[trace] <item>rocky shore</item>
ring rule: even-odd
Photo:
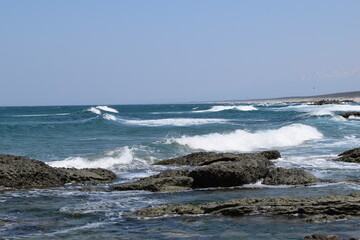
[[[2,154],[0,154],[0,186],[8,188],[19,189],[42,188],[61,186],[68,184],[97,184],[106,183],[116,178],[116,175],[112,172],[108,170],[99,168],[88,168],[84,169],[66,168],[55,168],[49,166],[43,162],[31,159],[25,157]]]
[[[184,166],[184,168],[179,170],[168,170],[156,175],[144,178],[134,182],[121,184],[112,186],[110,190],[115,191],[138,190],[143,190],[155,192],[162,191],[175,191],[200,188],[242,186],[240,185],[255,183],[262,180],[263,184],[272,185],[309,185],[317,182],[317,178],[311,174],[300,169],[293,169],[275,168],[272,160],[281,157],[279,151],[266,151],[258,153],[247,153],[241,154],[206,152],[200,152],[191,154],[177,158],[165,160],[155,163],[157,165],[165,165]],[[196,168],[189,168],[191,166]]]

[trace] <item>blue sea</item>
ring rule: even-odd
[[[306,197],[359,192],[360,184],[342,182],[342,180],[360,180],[360,164],[337,162],[333,161],[339,153],[360,146],[360,118],[345,120],[336,113],[360,110],[360,104],[311,106],[306,103],[291,104],[287,103],[260,104],[197,104],[141,105],[12,107],[0,107],[0,153],[25,156],[42,161],[54,167],[73,167],[77,168],[98,167],[109,169],[116,173],[117,178],[112,184],[134,181],[173,167],[151,165],[159,160],[176,157],[199,151],[235,152],[240,153],[275,149],[281,151],[282,157],[274,161],[278,167],[305,169],[321,179],[341,180],[337,183],[319,183],[313,186],[265,186],[259,183],[231,188],[203,189],[171,193],[153,193],[144,191],[106,192],[109,185],[95,186],[99,191],[80,191],[84,186],[70,185],[48,189],[6,191],[0,194],[0,219],[6,220],[5,226],[0,226],[0,239],[259,239],[302,239],[307,235],[316,233],[333,234],[344,237],[360,237],[360,222],[355,219],[325,223],[306,223],[296,216],[273,216],[255,215],[238,218],[234,217],[194,216],[190,217],[168,216],[157,218],[143,218],[133,214],[136,210],[144,207],[170,203],[198,203],[212,201],[221,201],[235,198],[292,196],[297,197]]]

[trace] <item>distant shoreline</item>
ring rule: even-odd
[[[331,100],[335,100],[342,101],[349,100],[353,101],[357,103],[360,103],[360,91],[355,91],[357,92],[348,92],[329,94],[312,96],[294,97],[268,98],[270,99],[260,99],[240,100],[236,100],[214,101],[209,101],[205,103],[277,103],[281,102],[290,103],[295,103],[310,102],[319,101],[324,99]]]

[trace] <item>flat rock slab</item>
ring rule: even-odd
[[[305,240],[360,240],[357,238],[341,238],[335,235],[324,235],[318,234],[314,234],[310,236],[306,236],[304,239]]]
[[[221,202],[212,202],[201,204],[177,204],[163,205],[141,209],[136,212],[139,215],[146,217],[156,217],[168,215],[189,215],[208,214],[218,216],[235,216],[239,217],[250,214],[285,215],[301,216],[306,218],[321,215],[324,219],[324,221],[331,221],[339,218],[342,219],[349,216],[360,216],[360,193],[355,194],[345,195],[337,195],[321,197],[307,198],[291,198],[287,197],[279,198],[257,198],[237,199]],[[326,216],[330,217],[327,220]]]
[[[108,170],[99,168],[93,169],[58,168],[51,167],[43,162],[31,159],[25,157],[2,154],[0,154],[0,186],[17,189],[40,188],[62,186],[69,183],[84,184],[98,184],[108,182],[116,178],[116,175],[112,172]]]
[[[242,161],[261,159],[265,159],[269,160],[276,159],[281,157],[280,152],[275,150],[270,151],[265,151],[258,153],[243,153],[239,154],[229,153],[204,152],[198,152],[194,153],[184,156],[176,158],[163,160],[153,164],[155,165],[174,165],[203,166],[212,164],[216,162]]]

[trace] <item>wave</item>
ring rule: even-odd
[[[122,120],[124,123],[136,125],[147,126],[151,127],[164,126],[185,126],[198,125],[209,124],[220,123],[224,123],[229,122],[225,119],[215,119],[207,118],[209,119],[188,118],[168,118],[166,119],[145,120]]]
[[[351,115],[351,117],[350,115],[348,119],[353,120],[360,120],[360,117]]]
[[[118,110],[117,110],[113,108],[111,108],[107,106],[97,106],[96,109],[102,110],[107,112],[118,113],[119,113]]]
[[[89,111],[94,113],[98,115],[102,114],[100,113],[102,112],[98,109],[94,107],[92,107],[85,110],[88,111]]]
[[[328,115],[333,116],[335,112],[343,112],[360,111],[360,105],[336,105],[332,104],[319,106],[314,105],[302,104],[303,105],[290,106],[283,108],[280,109],[283,110],[294,110],[296,111],[308,113],[309,115],[316,116],[324,116]]]
[[[58,167],[77,168],[81,169],[82,168],[103,168],[110,169],[115,168],[119,165],[125,165],[131,163],[134,159],[132,151],[129,147],[124,147],[107,152],[100,156],[90,157],[70,157],[63,160],[47,162],[45,163],[53,167]]]
[[[115,116],[107,113],[105,113],[104,115],[103,113],[103,118],[109,120],[116,121],[117,119]]]
[[[258,110],[257,108],[251,105],[247,106],[214,106],[207,110],[202,110],[192,111],[196,113],[211,112],[216,112],[230,110],[248,111],[251,111]]]
[[[278,129],[260,131],[252,133],[244,130],[238,130],[228,133],[214,133],[205,135],[193,136],[184,136],[180,138],[170,139],[170,142],[175,142],[182,145],[185,145],[193,149],[200,149],[208,151],[218,151],[223,152],[228,151],[243,152],[252,151],[258,149],[269,149],[279,147],[287,147],[299,145],[309,140],[321,139],[324,136],[315,128],[307,125],[299,124],[293,124],[291,125],[285,126]]]

